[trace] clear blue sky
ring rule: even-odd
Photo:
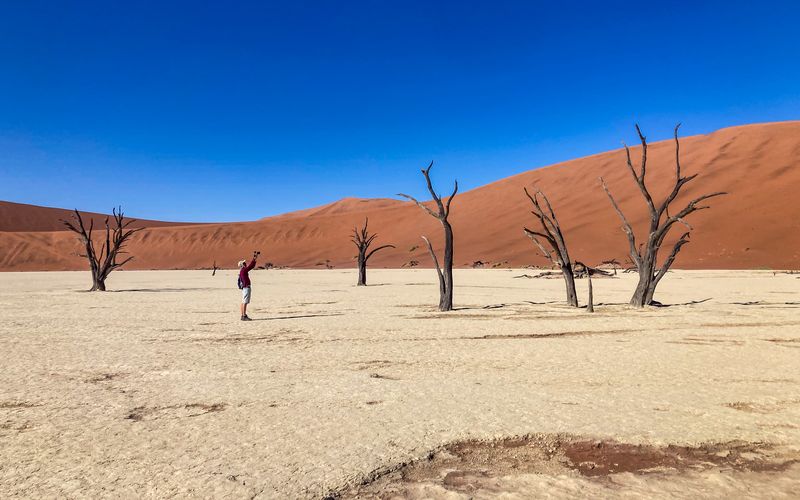
[[[618,147],[621,140],[634,140],[632,125],[637,120],[651,139],[665,138],[678,120],[687,136],[741,123],[800,119],[800,1],[617,2],[611,1],[561,2],[351,2],[347,1],[217,2],[43,2],[25,1],[0,3],[0,199],[104,212],[118,204],[137,217],[192,221],[248,220],[325,203],[347,196],[390,197],[400,191],[426,196],[419,169],[435,159],[434,180],[444,188],[456,176],[465,190],[526,170]]]

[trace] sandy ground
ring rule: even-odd
[[[0,273],[0,497],[111,497],[318,498],[332,492],[348,495],[458,498],[603,496],[788,497],[800,495],[800,429],[800,283],[796,276],[766,272],[674,272],[663,281],[657,298],[673,307],[637,311],[624,306],[634,285],[633,276],[595,281],[596,314],[562,306],[562,281],[514,279],[521,270],[456,270],[456,312],[436,313],[437,289],[433,270],[370,270],[371,287],[354,287],[355,271],[254,271],[253,323],[239,322],[234,272],[180,271],[120,271],[111,276],[109,293],[82,293],[89,283],[87,273]],[[779,471],[756,471],[720,465],[672,474],[622,473],[596,479],[562,467],[493,473],[489,462],[475,480],[441,481],[434,475],[409,486],[385,485],[401,462],[439,460],[446,444],[464,440],[487,440],[527,435],[562,436],[654,446],[733,442],[753,447],[746,455],[757,462],[768,447],[785,458]],[[372,485],[348,491],[366,478],[378,478]],[[578,284],[582,302],[585,298],[585,281]]]

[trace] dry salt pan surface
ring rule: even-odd
[[[86,293],[88,273],[0,273],[0,497],[86,497],[361,498],[693,497],[798,497],[800,490],[800,283],[795,275],[766,272],[672,272],[662,283],[657,298],[671,307],[634,310],[625,305],[635,283],[632,275],[594,281],[596,314],[564,307],[562,281],[521,279],[519,270],[456,270],[456,312],[436,312],[438,288],[433,270],[371,270],[369,287],[354,287],[355,271],[255,271],[251,323],[239,322],[234,273],[200,271],[116,272],[109,281],[110,293]],[[579,293],[585,301],[586,281],[579,282]]]

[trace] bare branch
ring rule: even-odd
[[[443,279],[443,274],[437,257],[431,243],[426,236],[423,235],[422,238],[426,244],[432,259],[435,265],[438,276]]]
[[[398,193],[397,195],[408,199],[424,210],[430,215],[438,219],[440,218],[439,214],[438,214],[413,197],[409,195],[401,193]]]
[[[388,248],[396,248],[394,245],[388,244],[376,248],[369,252],[366,256],[366,260],[370,260],[369,259],[372,255],[380,250]]]
[[[558,259],[554,259],[551,251],[547,250],[539,240],[538,237],[542,237],[547,239],[548,237],[540,233],[533,232],[526,228],[523,228],[524,233],[527,235],[540,250],[546,258],[547,258],[555,265],[559,265]]]
[[[454,189],[447,201],[446,204],[444,213],[445,217],[449,216],[451,203],[458,191],[458,182],[456,179],[454,182]]]
[[[623,225],[623,229],[628,238],[630,255],[637,268],[641,262],[641,257],[640,252],[637,248],[635,235],[632,227],[610,192],[603,178],[600,177],[601,184],[619,217],[621,218]]]
[[[671,252],[654,277],[654,288],[667,272],[671,266],[683,246],[689,242],[690,232],[686,231],[675,244]]]

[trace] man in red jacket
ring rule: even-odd
[[[260,252],[256,251],[253,255],[253,257],[250,263],[246,265],[246,260],[241,260],[238,264],[240,269],[239,276],[239,287],[242,291],[241,318],[242,321],[249,321],[252,319],[247,316],[247,306],[250,302],[251,296],[251,282],[249,276],[249,271],[253,269],[256,265],[256,262]]]

